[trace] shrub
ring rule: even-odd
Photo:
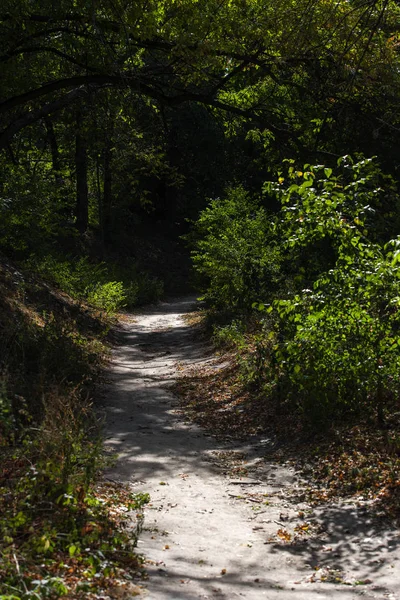
[[[292,399],[301,409],[309,421],[317,422],[355,411],[371,412],[377,409],[379,420],[383,420],[384,408],[399,391],[400,371],[400,357],[398,335],[400,324],[399,306],[400,302],[400,237],[384,245],[369,241],[367,224],[377,198],[382,190],[376,185],[380,173],[370,159],[354,164],[347,158],[338,162],[342,172],[335,177],[330,169],[306,165],[303,172],[288,171],[289,186],[282,187],[283,178],[275,189],[283,204],[283,221],[286,232],[286,245],[288,249],[298,246],[305,248],[315,240],[326,236],[331,239],[337,258],[333,269],[320,275],[310,288],[285,299],[275,300],[267,310],[277,318],[272,360],[276,387],[285,390],[286,398]]]
[[[246,340],[245,336],[246,332],[246,323],[239,320],[233,320],[230,324],[223,326],[215,326],[213,329],[213,341],[216,347],[229,348],[234,348],[238,349],[244,348],[246,344]]]
[[[112,278],[123,282],[126,296],[126,306],[128,309],[140,305],[156,302],[161,298],[164,292],[163,282],[156,277],[144,271],[140,270],[134,262],[122,265],[118,264],[113,264],[109,266],[109,273]]]
[[[163,282],[147,273],[139,272],[134,264],[123,267],[110,263],[94,263],[87,257],[75,259],[62,260],[54,256],[47,256],[43,258],[33,257],[26,263],[28,267],[48,279],[62,290],[69,294],[73,299],[85,300],[97,308],[111,314],[125,307],[129,309],[138,305],[158,301],[163,295]]]
[[[66,393],[54,388],[45,392],[44,405],[44,419],[40,426],[27,428],[18,444],[3,447],[3,458],[0,478],[0,598],[12,591],[19,599],[74,597],[77,583],[94,593],[103,587],[125,568],[138,569],[141,561],[134,552],[143,519],[141,509],[148,500],[147,494],[133,494],[114,486],[103,493],[95,484],[96,473],[105,464],[99,426],[91,407],[76,390]],[[125,529],[130,509],[137,512],[137,528]],[[73,578],[68,574],[76,572]]]
[[[85,294],[87,301],[94,306],[105,311],[109,314],[115,313],[126,305],[127,295],[123,283],[119,281],[111,281],[104,283],[98,283],[93,286],[86,289]]]
[[[48,279],[73,298],[77,299],[81,299],[85,298],[87,292],[100,283],[106,283],[108,279],[107,267],[105,263],[94,263],[86,257],[82,257],[75,259],[71,257],[66,260],[62,260],[56,256],[48,255],[44,257],[32,256],[26,263],[27,267]]]
[[[212,200],[208,208],[203,211],[195,226],[195,248],[192,254],[195,269],[201,277],[205,298],[211,306],[221,309],[238,310],[248,309],[254,301],[269,295],[276,286],[279,279],[280,256],[279,247],[274,235],[272,217],[241,187],[229,190],[226,198]]]

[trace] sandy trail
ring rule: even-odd
[[[206,361],[206,349],[195,338],[181,316],[197,307],[194,297],[163,303],[135,315],[135,322],[122,325],[105,396],[105,408],[107,415],[107,446],[119,454],[117,464],[106,476],[131,484],[134,491],[145,491],[151,495],[151,504],[146,509],[145,527],[138,548],[147,558],[146,598],[157,600],[235,599],[244,598],[249,600],[293,598],[297,600],[329,599],[350,600],[355,598],[400,600],[400,539],[398,530],[373,519],[364,504],[344,503],[315,510],[303,502],[290,500],[288,491],[304,484],[292,468],[271,464],[263,460],[266,448],[273,443],[270,439],[254,438],[247,444],[231,446],[215,441],[196,426],[184,421],[176,408],[176,400],[168,388],[180,367]],[[216,458],[237,451],[246,454],[250,477],[234,481],[223,474]],[[279,529],[290,531],[306,521],[313,523],[320,533],[295,544],[269,543]]]

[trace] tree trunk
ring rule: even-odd
[[[51,151],[53,170],[54,175],[57,186],[61,186],[63,184],[63,180],[61,174],[61,164],[58,147],[57,141],[54,130],[53,124],[50,118],[46,117],[44,121],[46,127],[47,137]]]
[[[110,242],[111,234],[112,206],[112,183],[111,160],[111,141],[109,138],[106,142],[104,153],[104,185],[103,208],[103,234],[106,246]]]
[[[89,218],[88,195],[87,170],[88,170],[86,140],[83,131],[83,119],[81,111],[79,109],[76,114],[76,145],[75,149],[76,177],[76,209],[75,213],[76,219],[76,227],[80,233],[85,233],[88,227]]]
[[[103,259],[105,250],[104,239],[104,226],[103,203],[103,198],[101,185],[100,170],[100,157],[98,153],[96,156],[96,172],[97,194],[98,209],[99,221],[99,226],[101,246],[101,256]]]

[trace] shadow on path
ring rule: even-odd
[[[267,503],[255,504],[245,501],[249,488],[244,480],[232,490],[231,482],[222,476],[213,454],[234,448],[207,436],[198,426],[183,421],[169,387],[181,365],[201,364],[212,359],[205,344],[194,338],[192,328],[185,323],[181,316],[197,309],[195,297],[163,303],[143,310],[133,323],[122,325],[116,334],[118,343],[114,351],[112,367],[104,395],[104,408],[107,424],[107,447],[118,454],[117,465],[107,474],[114,479],[131,483],[137,491],[149,492],[152,500],[147,510],[146,525],[139,548],[148,558],[149,600],[166,600],[212,598],[227,600],[233,598],[286,600],[291,596],[297,600],[318,599],[353,600],[361,595],[366,600],[398,600],[400,578],[398,568],[400,536],[389,524],[373,519],[365,506],[343,503],[307,510],[307,519],[319,523],[321,535],[291,544],[276,544],[267,542],[277,530],[301,523],[298,503],[290,499],[288,490],[298,482],[293,469],[269,464],[264,468],[262,481],[255,481],[251,490],[269,498]],[[321,568],[336,571],[354,582],[370,581],[370,585],[350,586],[337,583],[313,582],[313,575]],[[245,451],[252,460],[264,458],[271,440],[255,439],[233,449]],[[289,514],[287,522],[280,524],[282,509]]]

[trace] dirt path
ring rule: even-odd
[[[145,491],[151,494],[151,504],[146,510],[145,527],[138,548],[147,558],[146,597],[153,600],[246,599],[347,600],[358,598],[400,600],[400,538],[397,531],[371,517],[365,505],[352,503],[331,506],[316,510],[301,501],[301,488],[304,484],[292,468],[268,463],[263,458],[271,439],[255,438],[246,445],[228,446],[208,437],[195,425],[184,422],[176,408],[176,400],[167,386],[176,377],[177,367],[207,360],[205,348],[195,339],[180,315],[195,309],[195,298],[187,298],[150,308],[135,317],[135,322],[123,325],[118,346],[115,350],[111,380],[106,395],[107,445],[118,453],[118,462],[108,476],[131,484],[134,491]],[[236,454],[244,455],[251,477],[233,479],[224,475],[224,461]],[[296,543],[288,543],[286,537],[296,535]],[[297,489],[300,499],[295,500],[291,494]]]

